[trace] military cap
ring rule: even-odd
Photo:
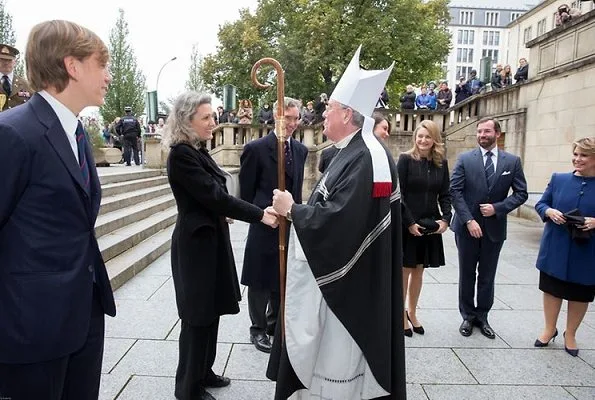
[[[12,46],[5,44],[0,44],[0,58],[4,59],[8,59],[10,60],[15,59],[19,52],[17,49]]]
[[[124,109],[125,112],[129,112],[132,111],[132,107],[130,106],[125,106]]]

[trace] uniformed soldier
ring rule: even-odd
[[[141,128],[138,119],[132,115],[132,108],[129,106],[124,107],[125,115],[121,117],[116,126],[116,131],[122,139],[124,149],[123,152],[123,156],[127,166],[131,166],[131,151],[136,165],[140,165],[137,141],[141,136]]]
[[[14,68],[16,64],[16,59],[19,53],[18,49],[6,44],[0,44],[0,112],[12,108],[24,103],[30,99],[33,93],[25,79],[14,74]]]

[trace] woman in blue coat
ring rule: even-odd
[[[573,161],[574,173],[554,173],[544,194],[535,207],[541,218],[546,223],[536,264],[540,272],[539,288],[544,292],[543,302],[544,306],[545,327],[535,342],[535,347],[546,347],[558,334],[556,324],[563,299],[568,301],[568,309],[564,341],[566,352],[576,357],[578,352],[575,335],[588,308],[588,304],[594,300],[595,294],[595,137],[586,137],[573,143]],[[584,223],[576,227],[585,238],[579,238],[571,234],[567,219],[564,214],[576,209],[584,218]]]

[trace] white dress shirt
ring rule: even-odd
[[[49,104],[57,116],[63,128],[77,163],[79,163],[78,148],[76,138],[76,131],[78,124],[78,119],[67,107],[46,91],[44,90],[38,92]]]
[[[497,167],[498,152],[498,148],[497,146],[490,150],[492,154],[491,158],[494,166],[494,171],[496,171]],[[486,154],[488,150],[484,149],[485,148],[480,147],[482,154],[484,166],[484,168],[487,160],[487,158]]]

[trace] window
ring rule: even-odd
[[[544,18],[538,22],[537,27],[537,36],[539,36],[545,33],[546,31],[546,18]]]
[[[457,51],[457,62],[460,63],[472,63],[473,61],[473,49],[471,48],[458,48]]]
[[[485,57],[490,57],[492,60],[493,65],[498,63],[499,51],[500,50],[492,49],[485,49],[483,50],[482,51],[482,58]]]
[[[471,71],[474,68],[470,66],[466,66],[458,65],[456,67],[456,76],[457,82],[460,77],[465,77],[466,80],[468,76],[469,76]]]
[[[520,16],[524,14],[520,12],[511,12],[510,19],[511,22],[515,20],[520,17]]]
[[[573,1],[570,6],[571,8],[575,8],[580,9],[579,1]]]
[[[499,12],[486,12],[485,15],[485,25],[490,26],[499,26]]]
[[[474,43],[474,35],[475,31],[471,30],[458,30],[458,44],[473,45]]]
[[[463,25],[473,25],[474,16],[474,12],[472,11],[461,11],[460,14],[460,24]]]
[[[484,31],[483,34],[483,45],[495,46],[499,46],[500,44],[500,32],[498,31]]]
[[[526,43],[532,39],[532,27],[530,26],[524,30],[524,42]]]

